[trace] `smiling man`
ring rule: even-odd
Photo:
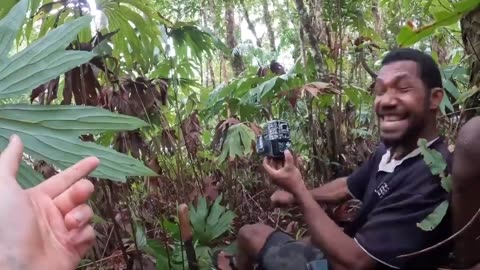
[[[288,235],[263,224],[245,225],[238,233],[238,253],[228,266],[225,262],[226,255],[220,255],[218,260],[229,268],[252,269],[254,265],[266,270],[300,269],[432,269],[448,256],[447,249],[438,249],[420,256],[403,258],[398,256],[421,250],[450,236],[450,221],[448,215],[436,229],[426,232],[416,226],[449,196],[441,186],[438,177],[432,175],[417,147],[417,141],[422,137],[429,142],[429,147],[440,152],[446,160],[450,161],[450,153],[436,126],[436,119],[444,94],[439,69],[431,57],[419,51],[411,49],[398,49],[390,52],[384,59],[375,84],[375,111],[378,118],[381,143],[369,159],[350,176],[337,179],[314,190],[307,190],[300,173],[294,163],[291,153],[287,151],[284,165],[275,164],[272,160],[265,159],[264,167],[273,183],[285,190],[272,194],[272,200],[276,205],[297,204],[302,211],[310,236],[309,241],[296,241]],[[318,203],[336,202],[353,197],[362,201],[362,206],[355,220],[344,229],[340,228],[328,217]]]

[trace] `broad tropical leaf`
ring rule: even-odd
[[[189,215],[192,226],[194,238],[198,239],[199,243],[202,245],[209,245],[214,240],[226,232],[231,228],[232,222],[235,217],[235,213],[220,204],[223,196],[221,194],[214,202],[211,208],[207,206],[206,198],[204,197],[199,198],[197,208],[190,204],[189,209]]]
[[[418,227],[425,231],[430,231],[436,228],[440,223],[443,219],[448,210],[449,202],[445,200],[435,208],[435,210],[419,223],[416,223]]]
[[[221,155],[218,157],[218,161],[221,162],[225,161],[227,158],[232,159],[236,157],[242,157],[251,153],[252,153],[252,146],[255,140],[255,134],[251,128],[242,123],[238,123],[229,127],[227,133],[225,141],[223,142]]]
[[[438,8],[434,8],[432,11],[435,21],[425,25],[419,28],[416,28],[410,25],[405,25],[401,30],[397,37],[397,42],[402,46],[410,46],[434,33],[436,29],[443,26],[447,26],[459,21],[462,16],[466,13],[472,10],[479,5],[478,0],[464,0],[459,2],[451,4],[451,6],[447,7],[443,5]]]
[[[25,161],[22,161],[19,170],[17,174],[17,180],[21,187],[25,189],[33,187],[44,180],[42,175],[34,170],[33,171],[32,167],[25,163]]]
[[[101,109],[95,108],[60,106],[51,106],[5,105],[0,107],[0,148],[6,147],[9,137],[14,133],[20,136],[24,143],[26,153],[35,160],[42,160],[62,170],[72,165],[87,156],[97,156],[101,161],[101,165],[91,175],[95,177],[124,181],[126,176],[143,175],[155,175],[143,163],[128,156],[107,148],[91,143],[82,142],[78,136],[85,134],[95,134],[109,130],[129,130],[139,128],[147,124],[138,119],[109,112]],[[8,52],[14,37],[21,27],[27,10],[27,0],[21,0],[0,22],[0,28],[2,35],[1,44],[7,48],[2,47],[0,58],[0,98],[14,97],[29,91],[71,69],[90,60],[95,54],[83,51],[66,51],[65,49],[82,29],[89,26],[91,18],[87,16],[76,19],[57,28],[35,42],[19,53],[9,58]],[[43,177],[23,162],[19,172],[19,183],[24,187],[31,187],[41,182]]]
[[[97,107],[83,106],[69,106],[55,105],[45,106],[35,105],[18,104],[14,105],[0,105],[0,122],[5,121],[11,123],[17,123],[31,126],[36,129],[41,130],[46,129],[51,130],[57,134],[63,134],[69,136],[78,136],[86,134],[98,134],[107,131],[120,131],[137,129],[146,125],[146,123],[138,118],[115,113]]]
[[[15,133],[21,137],[25,146],[25,152],[33,157],[57,166],[61,169],[65,169],[87,156],[97,156],[101,161],[100,167],[93,172],[92,176],[124,181],[126,176],[143,175],[155,175],[139,161],[108,148],[102,147],[93,143],[81,142],[78,137],[83,134],[95,134],[109,130],[115,131],[136,129],[146,125],[142,120],[124,115],[114,113],[98,108],[75,106],[3,105],[0,109],[0,146],[5,147],[11,134]]]
[[[0,22],[0,59],[9,54],[12,44],[18,31],[21,27],[25,19],[25,14],[27,10],[28,6],[27,7],[28,1],[20,1]],[[3,12],[12,6],[15,1],[7,1],[1,4],[6,4],[5,10],[1,10]],[[0,60],[0,63],[4,61]],[[1,14],[0,12],[0,17],[2,17]]]
[[[95,55],[91,52],[79,51],[69,51],[65,49],[69,44],[83,28],[88,27],[91,20],[91,16],[84,16],[65,24],[51,31],[46,35],[31,45],[12,57],[8,58],[7,52],[1,50],[0,59],[0,98],[8,98],[17,96],[23,94],[71,69],[88,61]],[[0,25],[7,23],[10,25],[15,25],[17,29],[9,28],[1,28],[2,34],[10,43],[8,45],[2,40],[1,44],[10,48],[13,41],[12,37],[16,35],[19,30],[27,9],[26,0],[21,0],[11,11],[5,18],[0,21]],[[13,18],[9,17],[12,12],[17,15]]]
[[[424,139],[420,139],[418,143],[418,145],[426,163],[429,167],[433,175],[439,175],[443,173],[447,166],[447,165],[441,154],[437,151],[433,149],[429,149],[427,146],[427,141]]]

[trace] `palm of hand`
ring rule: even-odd
[[[15,136],[0,157],[0,167],[1,177],[0,194],[6,194],[0,200],[0,219],[7,222],[1,225],[11,230],[0,230],[0,246],[9,265],[15,264],[30,267],[29,269],[74,269],[91,246],[95,239],[94,229],[88,224],[93,215],[91,208],[85,203],[93,192],[93,185],[87,180],[79,180],[95,169],[98,164],[98,160],[94,158],[85,159],[72,167],[54,176],[35,187],[28,190],[23,190],[16,181],[16,175],[23,150],[22,143]]]
[[[288,149],[285,153],[285,161],[283,167],[279,164],[272,160],[268,159],[264,159],[263,166],[273,183],[274,183],[289,192],[294,194],[299,190],[304,187],[304,184],[300,170],[296,166],[292,155]]]

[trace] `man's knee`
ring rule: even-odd
[[[238,245],[251,254],[258,254],[265,243],[268,237],[274,230],[273,228],[263,224],[249,224],[241,227],[238,233],[237,237]]]

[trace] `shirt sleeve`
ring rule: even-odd
[[[440,180],[426,171],[423,175],[412,175],[406,179],[405,185],[380,201],[378,206],[369,215],[368,221],[356,234],[354,238],[358,245],[370,256],[382,264],[392,268],[403,268],[413,264],[412,258],[397,258],[398,256],[414,252],[421,250],[442,240],[445,236],[444,230],[448,227],[448,222],[444,219],[440,225],[435,229],[431,231],[424,231],[416,225],[430,214],[439,205],[448,198],[447,194],[439,184]],[[421,260],[416,257],[415,260]]]
[[[382,155],[384,150],[382,146],[378,146],[375,152],[371,154],[368,160],[367,160],[349,176],[347,178],[347,186],[350,193],[355,199],[362,200],[364,194],[371,176],[372,172],[376,173],[378,169],[374,166],[378,163],[378,157]]]

